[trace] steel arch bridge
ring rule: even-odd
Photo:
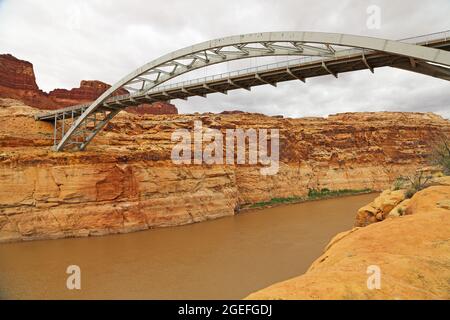
[[[169,53],[146,64],[132,72],[120,80],[91,104],[74,106],[37,115],[35,119],[54,122],[54,151],[70,150],[84,150],[97,133],[117,114],[126,107],[156,101],[178,99],[186,99],[191,96],[205,96],[210,93],[218,92],[226,94],[228,90],[241,88],[249,90],[253,86],[267,84],[276,86],[277,82],[297,79],[304,82],[306,78],[330,74],[337,78],[339,73],[365,69],[373,72],[376,67],[389,66],[419,73],[450,81],[450,31],[397,41],[345,34],[313,32],[272,32],[237,35],[204,42]],[[162,84],[185,73],[219,63],[242,59],[267,56],[300,56],[301,60],[291,61],[234,72],[206,78],[163,86]],[[129,92],[126,94],[116,95],[120,92]]]

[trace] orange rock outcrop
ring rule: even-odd
[[[323,255],[316,260],[304,275],[273,285],[250,295],[246,299],[446,299],[450,298],[450,185],[440,185],[427,188],[415,194],[405,205],[406,215],[389,218],[362,228],[358,228],[339,234],[329,243]],[[372,266],[379,268],[379,287],[375,287],[369,277],[373,275]]]
[[[37,84],[33,66],[30,62],[18,59],[9,54],[0,54],[0,98],[8,98],[20,100],[29,105],[41,109],[57,109],[65,107],[89,102],[93,101],[111,87],[107,84],[96,80],[85,80],[81,81],[79,88],[68,89],[56,89],[48,93],[40,90]],[[174,105],[164,102],[159,102],[155,104],[145,104],[135,107],[125,110],[137,114],[177,114],[178,110]],[[121,89],[115,93],[118,95],[129,93],[125,90]]]
[[[370,203],[364,206],[358,210],[355,221],[355,227],[363,227],[376,222],[382,221],[389,217],[396,217],[411,214],[408,209],[411,204],[411,199],[408,198],[408,193],[413,194],[410,183],[405,183],[398,190],[398,186],[393,185],[390,189],[385,190]],[[450,186],[450,176],[444,176],[440,170],[437,171],[435,176],[429,175],[422,187],[423,188],[431,186]]]
[[[35,121],[33,115],[40,111],[13,100],[0,100],[0,241],[10,241],[106,234],[185,224],[235,214],[242,205],[283,197],[302,196],[308,193],[308,189],[383,189],[389,186],[398,175],[412,172],[425,163],[429,150],[429,141],[443,132],[450,132],[450,122],[436,115],[415,113],[360,113],[336,115],[325,118],[299,119],[286,119],[255,114],[147,115],[139,116],[121,111],[95,139],[85,152],[67,152],[57,153],[50,151],[53,141],[53,127],[50,123]],[[175,129],[182,128],[192,130],[194,119],[202,120],[204,127],[217,128],[223,131],[228,128],[280,128],[280,170],[276,176],[261,176],[258,165],[174,165],[170,159],[173,146],[171,136]]]

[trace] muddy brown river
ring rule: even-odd
[[[0,298],[7,299],[240,299],[255,291],[277,282],[285,280],[304,273],[312,262],[319,257],[328,241],[336,234],[352,227],[357,209],[373,200],[375,193],[341,198],[317,201],[246,212],[235,216],[186,226],[151,230],[129,234],[98,237],[0,244]],[[81,290],[68,290],[66,286],[67,277],[66,270],[69,265],[78,265],[81,269]]]

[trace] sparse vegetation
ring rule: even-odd
[[[411,188],[412,188],[418,191],[424,189],[429,181],[432,177],[431,175],[427,175],[422,171],[419,172],[412,176],[407,177],[407,178],[409,181]]]
[[[308,200],[319,199],[323,198],[341,196],[358,194],[371,192],[373,190],[366,188],[367,189],[356,190],[348,189],[334,190],[330,190],[326,188],[324,188],[320,190],[313,189],[309,189],[308,196]]]
[[[408,179],[402,176],[400,176],[394,181],[393,185],[393,189],[394,191],[396,190],[405,189],[406,184],[408,183]]]
[[[446,136],[442,136],[435,142],[432,148],[431,155],[431,164],[439,166],[442,170],[445,175],[450,175],[450,139]]]
[[[285,198],[274,198],[269,201],[259,202],[251,205],[250,208],[257,208],[271,206],[279,204],[283,204],[301,202],[306,200],[306,198],[304,197],[289,197]]]
[[[432,150],[430,154],[429,163],[434,166],[438,166],[442,172],[433,172],[433,170],[428,170],[431,172],[427,174],[427,170],[418,171],[417,173],[411,176],[401,176],[396,179],[392,185],[392,189],[397,190],[406,189],[405,196],[408,199],[414,196],[415,193],[426,188],[433,177],[439,177],[443,175],[450,175],[450,139],[446,136],[442,136],[432,144]]]
[[[326,189],[328,188],[324,188],[319,190],[315,189],[309,189],[308,195],[304,197],[296,197],[278,198],[274,198],[269,201],[259,202],[251,205],[250,208],[258,208],[272,206],[280,204],[296,203],[310,200],[314,200],[330,198],[349,195],[356,195],[360,194],[369,193],[373,191],[373,190],[367,188],[365,189],[354,190],[352,189],[332,190]]]
[[[422,171],[420,171],[413,175],[414,176],[402,177],[406,182],[407,188],[406,194],[405,192],[405,197],[409,199],[410,198],[417,192],[424,189],[432,178],[432,176],[427,174]]]

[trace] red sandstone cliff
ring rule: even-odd
[[[29,62],[18,59],[9,54],[0,55],[0,97],[7,98],[18,99],[31,106],[42,109],[53,109],[58,108],[57,104],[48,97],[48,94],[39,89],[36,83],[33,65]]]
[[[56,89],[48,93],[40,90],[36,82],[33,66],[30,62],[20,60],[9,54],[0,54],[0,97],[20,100],[30,106],[41,109],[56,109],[73,105],[90,102],[96,99],[104,92],[111,87],[110,85],[96,80],[90,81],[82,80],[79,88],[68,89]],[[139,114],[177,114],[178,110],[174,105],[163,102],[159,102],[151,105],[145,104],[137,107],[133,107],[126,110],[132,113]],[[124,94],[129,93],[125,90],[121,90],[116,94]]]
[[[178,110],[177,109],[174,105],[166,103],[167,102],[156,102],[152,104],[144,104],[139,106],[126,108],[126,111],[130,113],[141,115],[148,114],[160,115],[169,114],[178,114]]]
[[[100,81],[92,80],[82,80],[79,88],[74,88],[70,90],[64,89],[57,89],[50,91],[48,95],[50,98],[58,103],[58,105],[64,106],[68,106],[93,101],[99,97],[103,93],[111,87],[107,84]],[[129,93],[128,91],[121,89],[114,95],[120,95]]]

